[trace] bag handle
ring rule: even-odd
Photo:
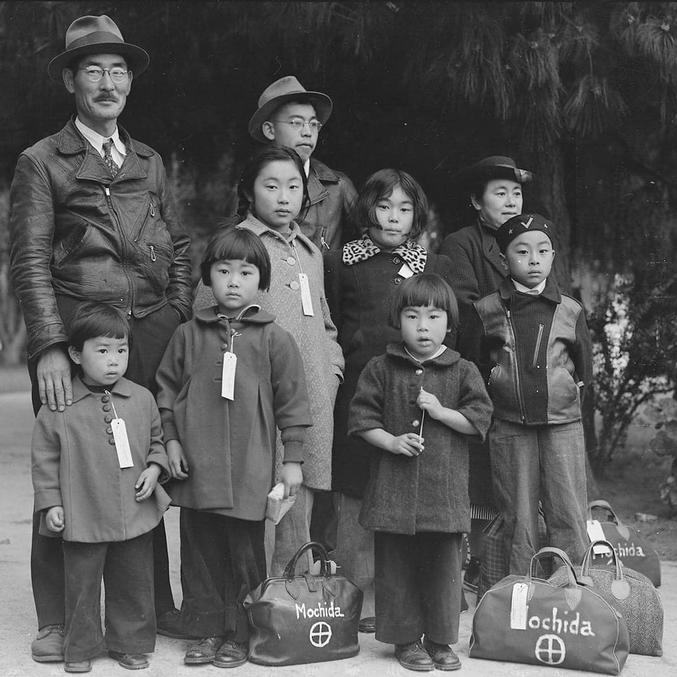
[[[617,525],[621,525],[621,522],[608,502],[602,499],[591,501],[588,505],[588,519],[592,519],[592,512],[593,508],[602,508],[608,511],[608,513],[612,516],[613,520]]]
[[[624,577],[622,569],[622,564],[618,558],[615,550],[609,541],[603,539],[599,539],[591,543],[584,555],[581,566],[582,575],[588,576],[591,568],[593,568],[593,561],[595,556],[594,549],[595,545],[601,545],[606,547],[610,550],[611,554],[612,565],[615,567],[615,578],[621,581]]]
[[[568,583],[568,587],[573,587],[577,585],[578,581],[571,561],[565,551],[555,547],[548,546],[542,548],[532,556],[529,569],[528,578],[530,582],[535,577],[535,566],[538,561],[547,557],[554,556],[558,557],[564,564],[567,571]]]
[[[319,553],[320,563],[320,576],[329,577],[329,572],[328,555],[324,546],[320,542],[310,541],[301,546],[293,556],[285,568],[283,576],[290,580],[294,578],[297,564],[299,559],[306,551],[311,550]]]

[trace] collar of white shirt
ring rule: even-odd
[[[520,283],[513,278],[511,279],[516,290],[519,292],[531,295],[540,295],[543,291],[547,282],[547,278],[543,280],[540,284],[533,288],[526,287],[526,286]]]
[[[120,167],[126,155],[126,147],[121,141],[118,128],[116,127],[113,135],[109,137],[105,137],[88,127],[76,117],[75,121],[75,125],[88,142],[93,146],[102,157],[104,156],[103,143],[110,137],[113,142],[113,146],[111,154],[114,160]]]
[[[310,164],[310,158],[308,158],[304,163],[304,170],[307,178],[308,176],[309,178]]]

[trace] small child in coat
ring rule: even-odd
[[[168,488],[173,503],[180,506],[181,572],[183,592],[182,623],[189,636],[201,638],[188,647],[183,661],[188,665],[209,663],[226,668],[242,665],[248,658],[248,623],[243,603],[246,595],[265,579],[264,522],[267,498],[273,484],[277,428],[281,431],[284,456],[279,479],[284,485],[284,497],[296,494],[303,480],[301,468],[306,429],[312,424],[301,356],[292,335],[274,322],[275,317],[254,303],[259,292],[269,289],[272,263],[262,239],[245,228],[233,227],[218,231],[208,244],[201,265],[202,282],[210,286],[217,305],[198,310],[192,320],[179,327],[170,341],[157,372],[158,401],[167,443],[170,472],[175,480]]]
[[[147,654],[154,651],[156,631],[153,588],[153,531],[170,503],[167,494],[157,484],[159,477],[168,475],[159,411],[149,390],[123,378],[128,364],[129,326],[123,315],[113,307],[92,302],[80,305],[70,327],[68,354],[79,370],[73,381],[73,403],[63,411],[53,411],[44,405],[38,412],[32,439],[32,477],[35,494],[35,510],[41,512],[41,533],[62,536],[65,572],[65,629],[64,652],[66,672],[89,672],[92,660],[106,647],[110,656],[127,669],[148,668]],[[100,596],[102,576],[105,584],[105,644],[101,628]]]
[[[582,389],[591,379],[592,354],[590,337],[583,308],[579,302],[561,292],[550,274],[555,253],[553,249],[554,227],[551,221],[538,214],[526,213],[507,220],[496,232],[496,239],[510,273],[496,291],[475,302],[461,351],[476,362],[487,379],[489,393],[494,404],[494,420],[489,436],[493,486],[498,509],[503,514],[506,572],[524,575],[539,542],[537,526],[539,500],[543,507],[549,545],[565,550],[574,562],[581,561],[587,541],[585,527],[587,499],[584,437],[581,416]]]
[[[443,344],[447,332],[457,330],[458,310],[452,290],[438,275],[422,273],[403,281],[393,296],[389,323],[401,331],[402,343],[390,343],[385,354],[370,360],[359,378],[356,393],[350,405],[348,428],[350,434],[360,436],[376,449],[360,516],[361,525],[374,531],[376,624],[376,639],[395,645],[395,655],[403,667],[417,671],[458,669],[461,663],[449,644],[457,643],[461,600],[461,535],[470,528],[470,509],[468,493],[468,446],[471,436],[484,436],[490,425],[492,407],[477,367]]]

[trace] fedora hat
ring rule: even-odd
[[[486,182],[495,179],[506,179],[521,183],[530,182],[533,178],[533,173],[525,169],[518,168],[515,162],[512,158],[505,156],[488,156],[475,163],[461,170],[454,176],[452,180],[462,183],[468,187],[481,182]]]
[[[266,144],[269,140],[262,134],[262,125],[278,107],[290,101],[307,101],[315,107],[318,120],[324,125],[331,115],[333,104],[331,98],[324,93],[306,90],[295,76],[285,76],[272,83],[263,91],[258,101],[258,108],[249,121],[248,129],[251,137]]]
[[[148,68],[150,59],[148,53],[140,47],[125,42],[119,29],[113,20],[106,15],[96,16],[87,15],[79,18],[72,22],[66,31],[65,40],[65,51],[53,58],[48,65],[48,74],[52,79],[60,81],[62,69],[69,66],[75,59],[90,54],[118,54],[124,57],[134,75],[138,75]]]

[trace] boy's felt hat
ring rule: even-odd
[[[533,173],[525,169],[518,168],[515,162],[512,158],[505,156],[488,156],[473,164],[460,170],[453,178],[452,180],[463,184],[470,187],[481,182],[486,182],[496,179],[508,179],[520,183],[530,182],[533,178]]]
[[[494,234],[501,252],[505,253],[508,246],[514,239],[524,233],[534,231],[540,231],[546,234],[550,240],[551,244],[554,246],[555,229],[552,221],[536,213],[525,213],[512,217],[499,227]]]
[[[285,76],[272,83],[263,91],[258,101],[258,108],[249,121],[248,129],[250,134],[255,140],[265,143],[269,141],[262,133],[262,123],[269,120],[274,111],[285,103],[292,101],[308,102],[314,106],[318,120],[321,124],[325,124],[331,115],[333,104],[331,98],[324,93],[306,90],[295,76]]]
[[[55,80],[60,81],[62,69],[68,67],[74,60],[89,54],[115,54],[123,57],[135,76],[145,71],[149,64],[150,58],[147,52],[140,47],[125,42],[119,29],[113,20],[105,15],[97,16],[87,15],[74,20],[66,31],[65,40],[65,51],[53,58],[48,65],[48,75]]]

